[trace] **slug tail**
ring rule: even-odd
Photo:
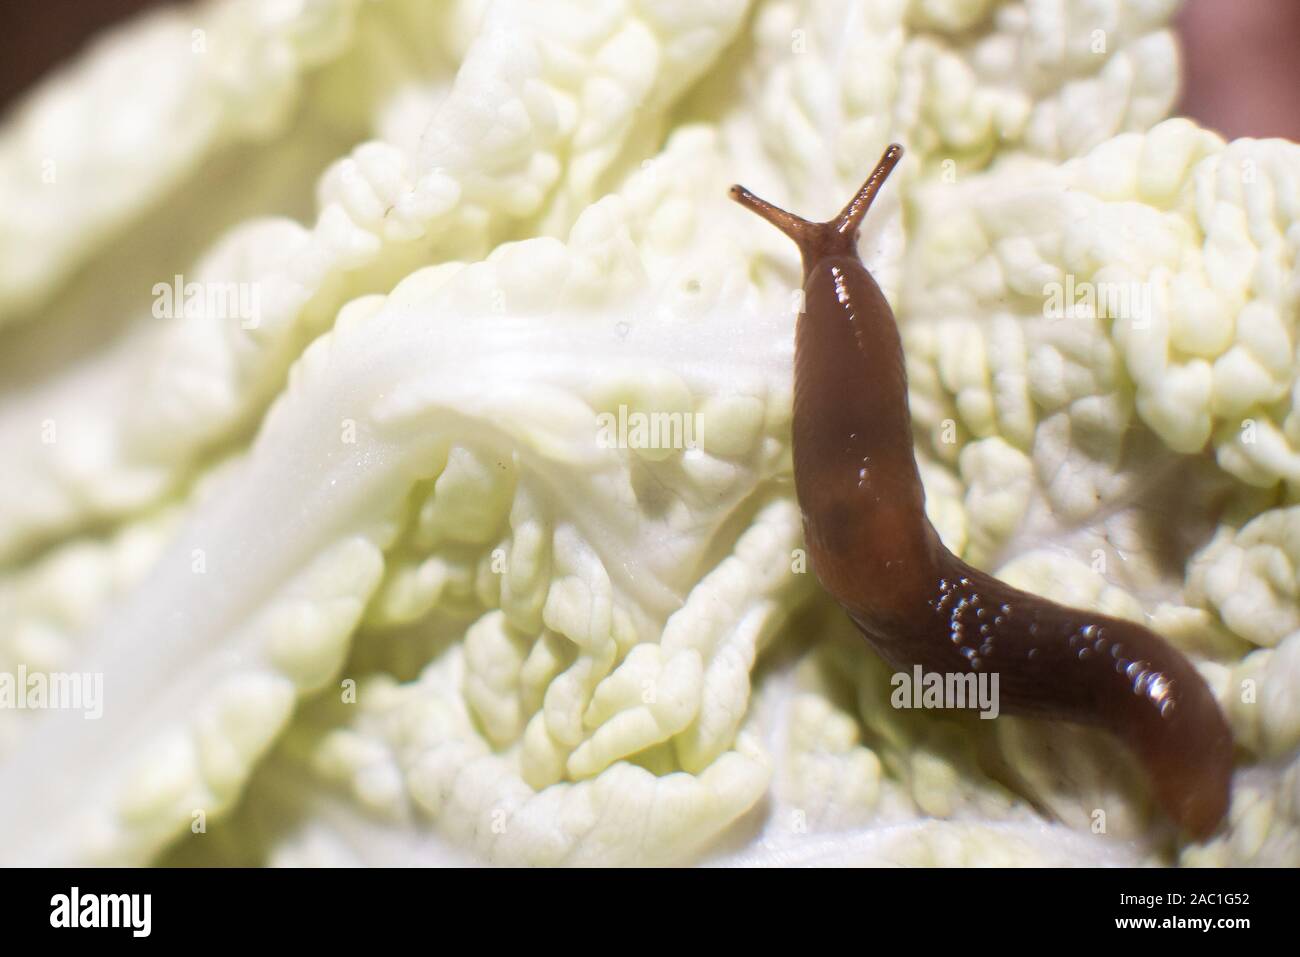
[[[1000,704],[1004,712],[1104,727],[1132,750],[1146,770],[1154,795],[1166,813],[1197,839],[1205,839],[1217,829],[1228,810],[1235,748],[1231,731],[1208,685],[1190,661],[1167,641],[1140,624],[1081,609],[1068,608],[1014,588],[949,556],[944,576],[945,587],[934,604],[928,640],[890,649],[895,657],[919,657],[930,670],[960,672],[977,659],[979,670],[1000,673]]]

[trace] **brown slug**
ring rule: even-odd
[[[915,459],[902,345],[891,307],[856,252],[860,223],[903,151],[891,144],[861,189],[837,217],[825,223],[806,222],[733,185],[731,196],[781,230],[797,244],[802,257],[804,302],[796,327],[793,424],[794,480],[815,575],[891,667],[946,674],[998,673],[1001,711],[1103,727],[1133,749],[1149,774],[1158,802],[1175,821],[1198,839],[1212,834],[1228,809],[1233,750],[1232,735],[1205,681],[1185,657],[1150,630],[1136,623],[1063,606],[1014,588],[965,563],[946,548],[925,514],[925,495]]]

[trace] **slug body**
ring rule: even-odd
[[[903,353],[892,310],[855,249],[861,220],[903,150],[894,144],[841,215],[826,223],[811,223],[774,207],[736,185],[731,196],[791,236],[802,252],[805,306],[797,319],[793,425],[794,476],[809,555],[818,578],[880,654],[895,668],[944,674],[997,673],[1000,710],[1103,727],[1131,747],[1147,770],[1158,802],[1170,816],[1197,839],[1215,831],[1228,808],[1233,746],[1230,730],[1207,685],[1187,659],[1152,631],[1136,623],[1063,606],[1014,588],[970,566],[947,550],[925,514],[925,497],[914,454]]]

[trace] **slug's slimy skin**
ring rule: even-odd
[[[880,654],[895,668],[940,673],[997,672],[1001,711],[1105,727],[1133,749],[1148,770],[1158,802],[1189,834],[1202,839],[1215,830],[1228,808],[1233,746],[1231,733],[1205,682],[1186,658],[1150,630],[1135,623],[1066,607],[1018,590],[966,564],[946,549],[924,512],[925,497],[914,454],[901,340],[891,309],[857,253],[858,228],[870,204],[903,152],[892,144],[857,195],[837,218],[825,223],[810,223],[776,208],[736,185],[731,196],[788,234],[802,252],[805,306],[797,320],[793,425],[794,474],[809,555],[818,578]]]

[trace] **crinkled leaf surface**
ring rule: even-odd
[[[1224,141],[1168,114],[1178,84],[1170,2],[833,2],[246,2],[227,0],[129,23],[44,84],[0,128],[0,669],[104,674],[104,716],[0,711],[0,846],[10,862],[337,863],[1296,863],[1300,856],[1300,531],[1300,393],[1296,385],[1300,147],[1280,141]],[[889,674],[806,573],[789,465],[790,387],[798,261],[785,239],[725,200],[733,180],[813,217],[837,208],[891,139],[909,148],[859,247],[891,299],[904,333],[917,444],[932,518],[954,552],[1042,595],[1147,622],[1194,657],[1218,694],[1242,747],[1231,819],[1210,843],[1182,846],[1151,807],[1140,774],[1109,740],[1084,730],[1009,719],[972,723],[889,707]],[[174,278],[257,289],[254,317],[156,317],[154,287]],[[601,440],[627,409],[698,429],[693,441],[649,448]],[[1066,283],[1142,290],[1144,310],[1093,302],[1056,317],[1046,291]]]

